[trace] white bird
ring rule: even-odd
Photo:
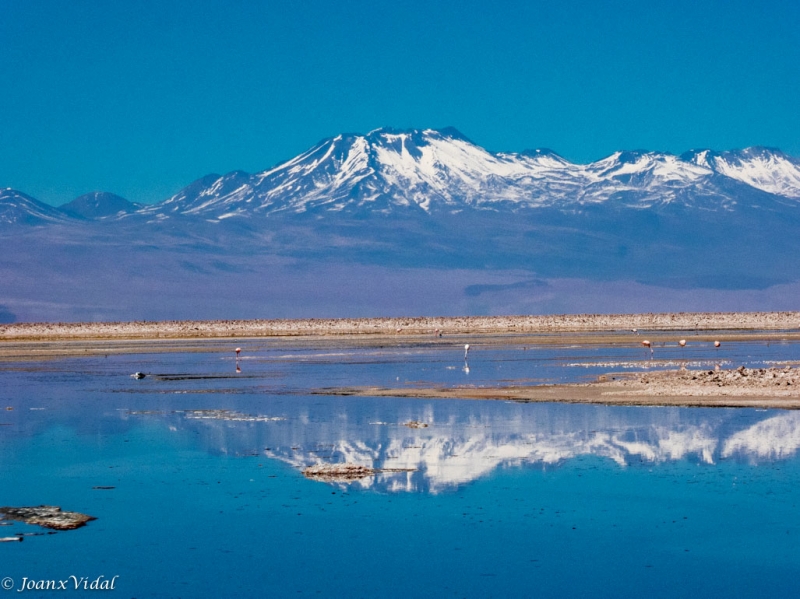
[[[678,342],[680,347],[685,347],[686,345],[686,340],[684,339],[682,339]]]
[[[719,341],[715,340],[714,343],[715,348],[719,348],[721,344]]]
[[[637,328],[635,328],[631,329],[632,332],[637,335],[639,334]]]
[[[466,360],[468,356],[469,348],[470,350],[470,346],[469,344],[465,344],[464,349],[465,347],[465,352],[464,359]]]
[[[238,358],[242,348],[238,347],[234,349],[237,357]]]

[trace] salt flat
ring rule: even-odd
[[[439,331],[445,334],[561,333],[630,331],[635,328],[638,332],[682,330],[708,331],[715,330],[735,331],[742,330],[793,330],[800,333],[800,312],[719,312],[703,313],[680,312],[674,313],[537,315],[529,316],[402,317],[378,318],[168,321],[33,323],[19,323],[0,325],[0,341],[13,340],[144,339],[176,339],[285,336],[388,335],[432,335]]]

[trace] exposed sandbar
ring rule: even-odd
[[[674,370],[602,376],[596,382],[584,384],[521,386],[473,387],[468,386],[395,388],[371,387],[351,387],[319,389],[314,392],[319,394],[382,397],[408,397],[434,399],[470,399],[530,402],[586,403],[595,404],[643,406],[728,407],[800,409],[800,369],[787,367],[782,368],[750,369],[741,367],[731,370],[712,370],[708,371]]]

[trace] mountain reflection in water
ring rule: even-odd
[[[55,427],[68,427],[87,437],[108,438],[147,426],[167,436],[188,432],[184,440],[210,454],[265,456],[288,464],[299,471],[313,465],[348,463],[380,471],[345,484],[380,491],[437,493],[454,489],[506,467],[557,468],[570,460],[590,455],[608,461],[611,468],[653,467],[683,461],[713,468],[726,459],[753,465],[792,458],[800,445],[800,413],[778,410],[635,407],[544,403],[524,404],[508,402],[326,396],[310,394],[315,388],[354,385],[482,385],[580,382],[617,369],[665,368],[643,359],[640,345],[547,345],[523,347],[515,337],[499,343],[470,343],[470,375],[463,373],[464,339],[442,342],[432,343],[398,342],[377,347],[268,340],[247,342],[207,341],[197,346],[204,351],[76,357],[0,366],[6,398],[0,444],[9,449],[46,435]],[[711,356],[749,367],[800,362],[800,343],[730,342],[719,352],[709,344],[657,348],[666,362],[682,357],[695,367]],[[140,371],[151,373],[143,380],[130,379],[130,373]],[[423,429],[404,426],[412,421],[429,425]]]
[[[318,464],[353,464],[386,471],[343,484],[385,492],[444,492],[488,475],[498,468],[526,466],[555,467],[583,455],[610,459],[620,467],[652,466],[682,460],[713,466],[719,461],[732,459],[756,464],[793,457],[800,446],[800,413],[733,409],[635,408],[547,404],[517,405],[503,403],[449,402],[414,406],[400,399],[416,416],[402,415],[408,410],[391,410],[392,415],[377,418],[347,413],[311,418],[305,408],[283,420],[258,414],[260,421],[246,422],[238,413],[236,419],[191,420],[177,412],[168,417],[174,427],[196,427],[208,450],[231,454],[262,455],[283,461],[299,470]],[[415,418],[429,425],[425,428],[410,428],[404,424]]]

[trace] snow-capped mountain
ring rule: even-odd
[[[789,156],[779,150],[760,147],[752,147],[739,151],[716,152],[708,150],[692,151],[682,155],[681,159],[725,176],[742,182],[756,189],[788,198],[800,199],[800,160]]]
[[[800,200],[800,161],[775,150],[754,148],[733,152],[690,152],[681,156],[655,152],[619,152],[589,165],[573,164],[549,150],[536,150],[519,153],[493,153],[475,145],[454,129],[408,131],[380,129],[365,135],[340,135],[324,141],[295,158],[266,171],[250,175],[239,170],[223,176],[208,175],[165,201],[144,209],[143,213],[163,215],[193,214],[220,219],[254,214],[323,212],[366,213],[420,212],[433,213],[454,213],[468,208],[499,211],[551,207],[567,210],[610,202],[637,208],[674,203],[692,206],[700,203],[706,208],[729,208],[739,202],[763,203],[761,192],[785,199]]]
[[[641,151],[617,152],[592,164],[575,164],[546,149],[496,154],[478,146],[453,129],[396,131],[382,128],[365,135],[339,135],[276,167],[254,174],[239,171],[202,177],[163,202],[141,208],[111,194],[93,193],[55,209],[14,190],[0,191],[0,281],[0,313],[5,319],[190,318],[235,314],[241,317],[356,315],[587,311],[619,309],[617,298],[601,300],[597,290],[610,281],[623,281],[650,302],[631,301],[629,310],[686,309],[687,296],[674,295],[673,303],[662,303],[663,289],[710,289],[731,294],[727,309],[796,309],[796,295],[787,285],[800,284],[800,161],[775,150],[757,148],[728,152],[693,151],[682,155]],[[590,291],[575,294],[554,292],[567,282]],[[718,310],[720,304],[710,295],[694,309]]]
[[[53,222],[60,222],[66,220],[66,215],[56,208],[43,203],[23,193],[7,188],[0,191],[0,225],[24,224],[37,225]]]
[[[493,153],[475,144],[453,128],[400,131],[386,128],[363,135],[341,135],[325,140],[295,158],[260,173],[251,174],[241,171],[202,177],[163,202],[143,207],[106,192],[89,193],[55,210],[28,198],[27,209],[17,200],[14,217],[6,216],[4,222],[42,222],[60,218],[59,214],[86,219],[110,219],[139,214],[150,219],[194,215],[213,220],[269,215],[314,214],[366,215],[371,214],[455,214],[467,210],[502,212],[549,208],[570,212],[596,206],[637,209],[675,205],[711,210],[730,209],[736,205],[761,206],[771,201],[800,205],[800,161],[777,150],[758,147],[729,152],[691,151],[679,156],[661,152],[621,151],[590,164],[573,164],[550,150],[539,149],[517,153]],[[11,212],[10,202],[0,198],[3,214]]]

